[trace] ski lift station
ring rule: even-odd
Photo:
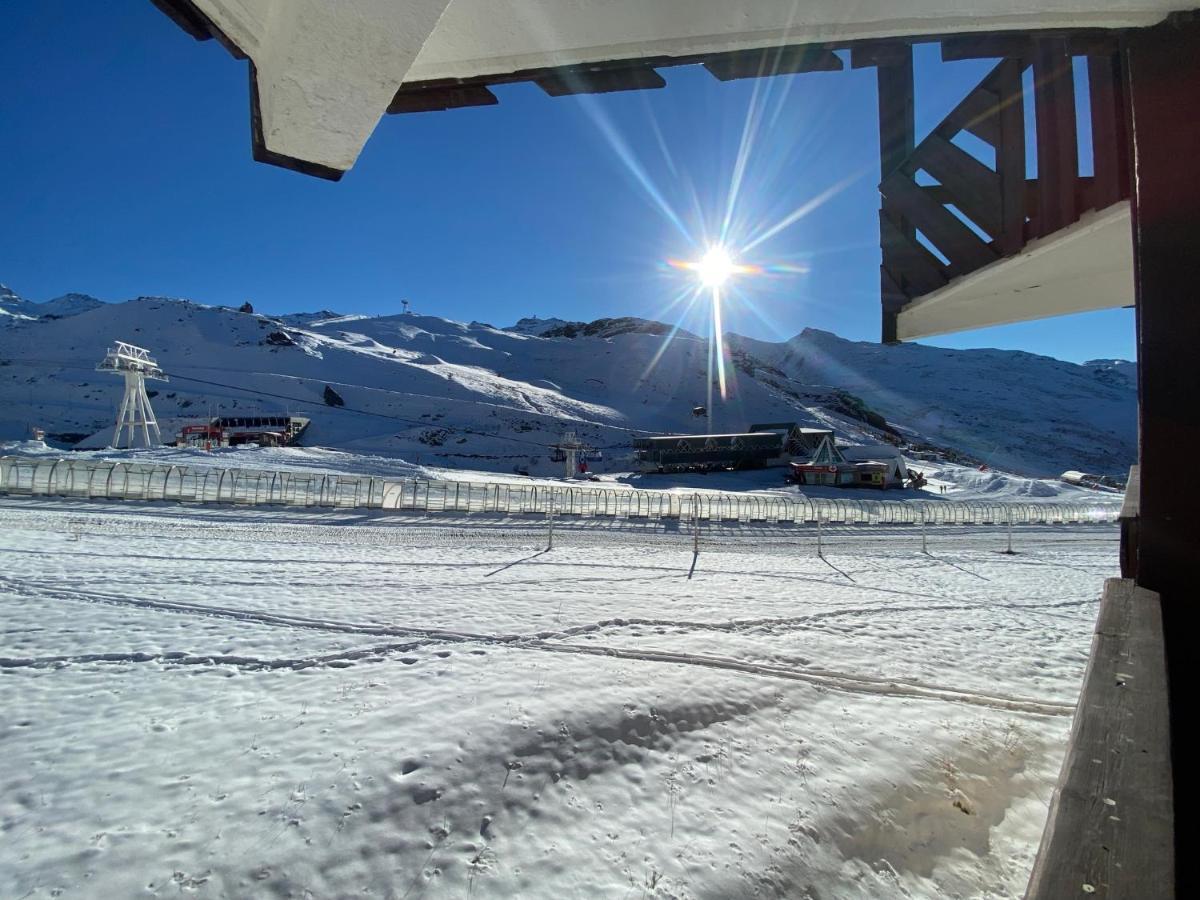
[[[842,447],[836,445],[833,430],[803,427],[787,422],[751,424],[745,433],[650,436],[633,439],[634,457],[640,471],[648,473],[789,467],[789,480],[795,483],[841,487],[871,486],[882,489],[905,486],[910,477],[899,449],[886,444]]]
[[[203,449],[250,444],[262,446],[285,446],[294,444],[310,423],[310,418],[286,415],[243,415],[239,416],[215,416],[203,422],[182,426],[176,441],[177,446]]]

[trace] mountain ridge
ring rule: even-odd
[[[65,313],[15,318],[0,330],[0,438],[22,437],[33,424],[65,438],[89,435],[102,443],[120,397],[120,382],[91,371],[114,339],[146,346],[173,377],[169,384],[153,384],[155,409],[167,432],[186,417],[256,409],[302,411],[313,419],[307,443],[423,459],[450,467],[548,469],[548,447],[567,429],[616,456],[627,455],[631,435],[703,431],[692,407],[708,404],[707,342],[652,319],[613,318],[584,323],[528,318],[508,328],[417,315],[355,316],[330,312],[268,316],[156,296],[109,304],[95,301],[60,304]],[[778,343],[729,334],[731,394],[713,401],[713,429],[740,431],[755,421],[792,421],[833,428],[846,439],[873,443],[888,440],[947,449],[963,457],[1026,474],[1052,475],[1071,468],[1121,475],[1136,453],[1136,392],[1123,367],[1109,360],[1081,365],[1018,351],[945,349],[913,344],[893,346],[850,341],[815,328]],[[346,409],[333,412],[321,399],[327,385],[345,399]]]

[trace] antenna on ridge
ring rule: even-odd
[[[152,447],[150,433],[153,429],[155,444],[161,444],[161,434],[149,401],[145,386],[145,379],[168,381],[167,377],[146,349],[118,341],[106,353],[105,359],[97,365],[96,371],[124,375],[125,391],[117,418],[112,447],[120,448],[122,430],[126,430],[127,447],[134,447],[136,440],[136,431],[140,428],[144,447]]]

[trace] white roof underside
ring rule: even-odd
[[[254,62],[262,158],[308,166],[329,176],[349,169],[402,83],[505,75],[525,70],[603,62],[708,54],[786,44],[839,43],[865,39],[1050,28],[1118,28],[1151,25],[1182,6],[1178,0],[858,0],[604,0],[336,0],[190,0],[227,41]]]
[[[1086,214],[1076,223],[1049,236],[1029,243],[1019,254],[999,260],[910,303],[897,316],[897,336],[901,341],[1086,311],[1132,306],[1135,301],[1130,203],[1125,200],[1099,212]]]
[[[469,77],[588,62],[718,52],[774,46],[953,33],[1051,28],[1112,28],[1153,24],[1180,5],[1162,0],[1122,0],[1115,2],[1004,0],[860,0],[851,4],[841,0],[609,0],[452,0],[409,72],[408,81]]]

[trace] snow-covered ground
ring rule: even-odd
[[[1024,889],[1070,729],[1103,578],[1116,573],[1116,529],[1045,527],[1017,531],[1017,556],[1003,556],[1000,531],[960,528],[932,531],[927,555],[909,529],[826,528],[824,559],[815,556],[812,529],[711,529],[694,560],[690,538],[667,523],[560,525],[551,552],[534,523],[399,518],[360,511],[262,511],[0,498],[0,833],[0,897],[179,897],[1018,897]]]

